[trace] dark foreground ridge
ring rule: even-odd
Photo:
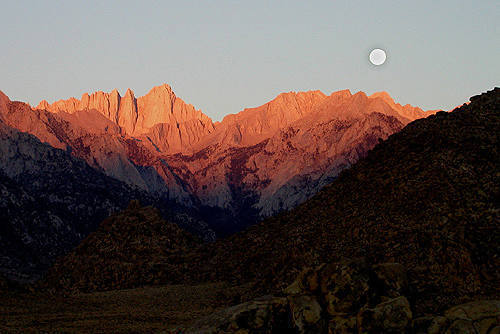
[[[472,98],[471,102],[450,113],[443,112],[414,122],[378,145],[364,158],[315,196],[295,209],[267,220],[231,237],[210,244],[198,245],[180,231],[158,232],[148,218],[129,210],[114,218],[113,228],[107,229],[109,220],[101,225],[100,232],[89,238],[72,253],[58,262],[46,280],[48,286],[63,291],[74,289],[89,291],[125,288],[142,285],[177,283],[181,277],[184,283],[227,281],[237,285],[253,282],[255,295],[278,294],[293,281],[302,268],[339,261],[344,258],[364,258],[368,265],[380,263],[399,263],[408,270],[409,284],[415,289],[407,297],[412,300],[413,318],[427,313],[438,314],[455,305],[476,300],[499,298],[499,215],[500,160],[498,135],[500,131],[500,88]],[[169,238],[166,233],[172,233],[177,240],[173,247],[155,243],[159,235]],[[134,260],[133,255],[147,245],[158,247],[158,252],[144,249]],[[90,268],[108,268],[105,275]],[[130,263],[130,274],[121,274]],[[137,226],[137,232],[130,233],[130,226]],[[96,249],[109,249],[111,253],[100,252]]]
[[[181,269],[184,261],[184,254],[191,252],[201,244],[201,240],[186,232],[174,224],[166,222],[161,216],[159,211],[151,206],[141,207],[138,201],[131,201],[127,209],[104,220],[96,232],[91,233],[78,247],[51,268],[46,278],[51,286],[83,291],[123,289],[169,282],[178,284],[184,282]]]

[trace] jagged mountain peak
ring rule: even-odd
[[[134,92],[129,88],[128,87],[124,96],[125,97],[129,96],[130,97],[135,98]]]
[[[148,93],[148,94],[154,92],[165,91],[171,93],[169,94],[173,94],[173,90],[169,84],[165,83],[162,84],[157,86],[154,86]]]
[[[368,97],[373,98],[381,98],[386,101],[393,103],[395,102],[388,92],[384,91],[381,91],[379,92],[374,93]]]
[[[65,112],[72,114],[78,111],[96,110],[121,128],[123,133],[135,137],[146,136],[148,141],[152,141],[154,146],[165,153],[173,153],[185,150],[189,148],[202,137],[214,130],[214,126],[212,120],[192,105],[186,103],[181,99],[177,97],[170,86],[165,83],[154,87],[144,96],[136,98],[132,89],[128,88],[122,97],[116,88],[109,93],[98,91],[90,94],[85,92],[79,100],[73,97],[66,100],[60,100],[50,104],[44,100],[40,102],[36,108],[49,111],[53,113]]]
[[[0,101],[5,102],[6,102],[10,101],[9,97],[1,90],[0,91]]]
[[[278,101],[281,99],[294,98],[306,97],[311,96],[318,96],[325,97],[326,95],[320,90],[310,90],[306,91],[292,91],[280,93],[276,98],[271,101],[270,102],[270,103]]]
[[[417,108],[418,115],[404,114],[415,110],[386,101],[381,94],[369,97],[363,92],[352,93],[348,90],[341,90],[327,95],[318,90],[282,93],[263,105],[225,117],[222,122],[214,124],[209,117],[177,97],[168,83],[153,87],[146,95],[136,98],[130,88],[122,98],[117,90],[107,93],[101,91],[83,95],[81,101],[73,98],[48,105],[41,103],[47,110],[33,110],[28,107],[12,106],[5,116],[9,125],[30,133],[58,148],[71,148],[74,155],[83,158],[91,165],[105,170],[108,175],[179,201],[200,201],[202,205],[233,209],[240,190],[244,189],[253,207],[265,216],[293,207],[313,194],[344,169],[366,154],[378,141],[399,130],[411,120],[429,115]]]
[[[80,100],[73,98],[57,101],[51,104],[45,101],[40,102],[36,109],[44,109],[55,113],[63,111],[71,114],[80,110],[97,110],[107,118],[121,127],[124,134],[136,137],[143,137],[147,142],[151,142],[155,149],[163,153],[193,153],[206,147],[219,144],[226,147],[254,145],[270,137],[282,129],[314,112],[331,109],[341,103],[346,103],[341,112],[347,118],[359,117],[372,109],[385,114],[398,117],[405,124],[410,121],[427,115],[423,110],[408,105],[402,106],[394,101],[387,92],[379,92],[368,96],[362,91],[353,94],[347,88],[327,95],[319,90],[285,92],[278,95],[272,100],[258,107],[247,108],[236,114],[228,114],[221,122],[213,123],[211,119],[200,110],[176,96],[170,85],[164,83],[154,87],[144,96],[136,98],[130,87],[123,96],[115,89],[109,93],[98,91],[91,94],[85,93]]]
[[[7,105],[10,101],[9,97],[0,90],[0,111],[5,109],[8,107],[6,107]]]

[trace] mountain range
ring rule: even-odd
[[[283,210],[291,209],[313,195],[337,176],[340,171],[348,167],[362,157],[381,140],[400,130],[411,121],[435,113],[410,106],[397,104],[385,91],[368,96],[362,92],[354,94],[347,90],[326,95],[319,91],[283,93],[261,107],[245,109],[237,114],[228,115],[220,122],[213,122],[209,117],[177,97],[169,86],[165,84],[154,88],[144,96],[137,98],[129,88],[123,97],[115,89],[110,93],[98,92],[51,103],[42,100],[35,109],[21,102],[12,102],[1,93],[0,118],[4,124],[32,135],[56,148],[68,151],[72,156],[82,159],[93,168],[142,191],[192,208],[204,216],[209,227],[220,236],[227,235]]]
[[[269,216],[294,207],[313,195],[330,182],[343,170],[362,157],[381,140],[400,130],[412,120],[432,114],[415,107],[395,103],[387,93],[378,93],[368,96],[361,92],[354,94],[347,90],[335,92],[328,96],[319,91],[283,93],[264,105],[227,116],[220,122],[216,122],[175,95],[170,86],[165,84],[154,88],[144,96],[137,98],[129,88],[123,97],[115,89],[110,93],[98,92],[51,103],[42,100],[35,109],[23,102],[12,101],[0,91],[0,116],[1,144],[0,173],[5,196],[1,203],[5,222],[1,239],[2,247],[0,270],[9,278],[23,281],[36,279],[58,256],[66,253],[96,228],[101,220],[125,207],[130,200],[138,199],[145,204],[155,204],[170,220],[207,241],[232,234]]]

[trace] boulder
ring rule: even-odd
[[[444,316],[428,317],[418,318],[413,321],[414,334],[480,334],[487,334],[500,333],[500,301],[496,300],[484,300],[482,301],[476,301],[456,306],[445,311]]]
[[[322,319],[322,308],[314,296],[306,295],[295,295],[287,297],[290,307],[292,325],[297,329],[299,333],[309,333],[314,334],[323,332],[325,327],[326,327],[324,319]]]
[[[237,305],[213,314],[196,322],[194,325],[181,333],[204,333],[208,334],[213,333],[254,333],[256,332],[264,334],[271,333],[280,333],[280,331],[285,334],[287,329],[291,327],[288,323],[289,310],[287,299],[281,297],[265,296],[252,301]]]
[[[405,333],[411,324],[412,314],[408,300],[405,297],[401,296],[376,305],[374,308],[365,309],[361,311],[358,317],[360,320],[359,327],[360,333]]]
[[[370,267],[362,260],[347,260],[327,265],[320,271],[320,291],[328,313],[332,315],[348,313],[354,313],[368,302],[370,295],[370,284],[369,273]]]
[[[373,271],[375,275],[376,285],[379,290],[378,293],[379,295],[388,297],[395,298],[402,295],[407,295],[409,289],[407,272],[405,267],[403,265],[396,263],[386,263],[382,264],[379,264],[372,267]]]

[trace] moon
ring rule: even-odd
[[[386,60],[387,56],[385,51],[381,49],[375,49],[370,52],[369,59],[372,64],[378,66],[384,64],[384,63]]]

